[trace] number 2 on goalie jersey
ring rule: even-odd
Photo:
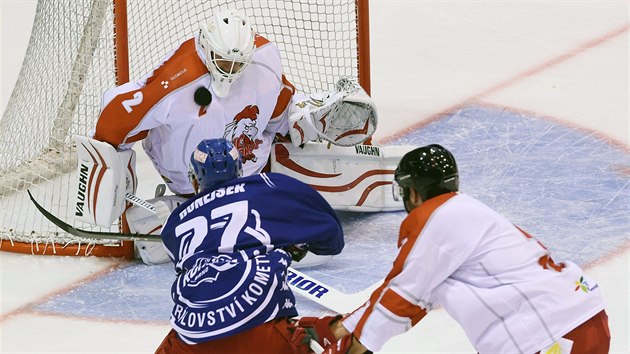
[[[222,229],[221,237],[218,249],[219,253],[233,253],[239,235],[243,232],[250,235],[260,241],[268,250],[272,248],[270,236],[261,226],[260,214],[254,209],[249,209],[248,200],[244,200],[227,204],[216,208],[212,208],[210,215],[210,230]],[[179,253],[179,258],[182,260],[197,252],[199,248],[208,234],[208,220],[207,216],[197,216],[178,225],[175,229],[175,234],[177,238],[181,238]],[[256,225],[255,228],[246,225],[250,215],[254,216]]]
[[[141,103],[143,99],[143,95],[141,91],[135,92],[132,99],[125,100],[121,102],[123,106],[127,112],[127,113],[131,113],[133,109],[132,108],[133,106],[137,106]]]

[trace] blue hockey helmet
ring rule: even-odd
[[[243,176],[242,175],[243,171],[241,158],[239,153],[232,143],[224,138],[217,139],[208,139],[202,140],[192,154],[190,162],[190,175],[191,181],[196,180],[200,192],[204,192],[223,182]]]

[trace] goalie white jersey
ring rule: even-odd
[[[111,144],[119,150],[129,150],[135,142],[142,140],[144,149],[172,192],[179,194],[188,194],[194,192],[188,178],[188,158],[201,139],[224,137],[234,143],[242,155],[245,176],[260,172],[267,163],[273,141],[277,132],[285,136],[288,132],[287,108],[296,89],[283,76],[280,55],[276,46],[261,36],[255,36],[256,48],[251,65],[232,86],[229,95],[220,98],[212,91],[211,84],[212,79],[205,66],[202,51],[198,50],[195,38],[189,39],[167,57],[160,66],[141,80],[129,83],[110,89],[104,94],[102,111],[97,123],[94,138]],[[212,95],[210,104],[195,98],[197,91],[206,88]]]

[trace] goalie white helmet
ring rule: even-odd
[[[224,97],[228,94],[232,84],[244,71],[251,62],[255,48],[254,39],[255,35],[251,27],[249,19],[244,15],[232,10],[215,13],[209,21],[201,26],[198,38],[198,42],[205,56],[207,67],[213,78],[212,86],[217,96]]]

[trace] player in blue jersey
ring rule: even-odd
[[[239,153],[230,142],[223,139],[208,139],[201,142],[191,156],[191,180],[198,194],[175,209],[168,218],[161,232],[163,243],[178,275],[171,288],[173,307],[170,320],[172,329],[155,353],[304,353],[309,349],[292,343],[292,317],[297,316],[294,296],[286,283],[287,269],[293,259],[303,256],[306,250],[319,255],[332,255],[340,253],[344,245],[342,228],[332,208],[314,189],[295,179],[281,174],[267,173],[241,178],[242,165]]]

